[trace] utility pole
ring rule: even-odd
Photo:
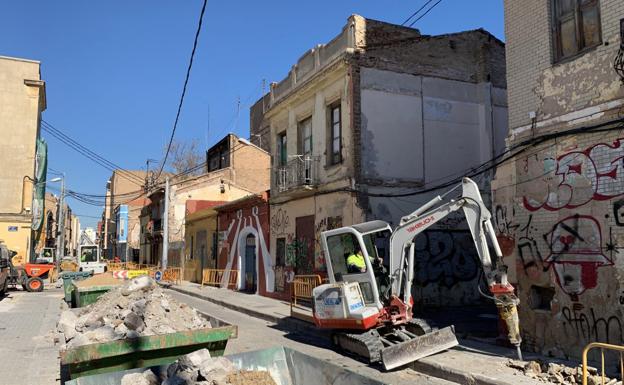
[[[56,272],[60,272],[60,260],[62,256],[64,249],[64,232],[65,228],[64,207],[65,183],[65,176],[63,173],[61,180],[61,192],[59,202],[59,208],[58,229],[60,230],[57,236],[57,251],[55,261]]]
[[[161,262],[161,267],[163,270],[167,268],[168,259],[169,237],[169,229],[168,220],[170,187],[169,182],[169,177],[166,177],[164,205],[163,232],[163,244]]]

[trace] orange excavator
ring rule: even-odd
[[[411,292],[414,275],[414,237],[451,213],[462,209],[467,220],[491,295],[484,294],[496,303],[501,318],[506,326],[508,339],[517,349],[519,356],[521,343],[517,310],[518,300],[514,293],[514,287],[507,281],[507,267],[503,264],[501,251],[491,221],[491,214],[483,202],[477,184],[465,177],[461,184],[441,196],[436,197],[409,215],[402,218],[394,232],[388,223],[378,220],[322,232],[321,240],[328,271],[329,282],[313,289],[313,316],[316,327],[333,330],[333,342],[342,349],[367,359],[372,363],[381,363],[386,371],[458,345],[453,325],[434,331],[424,319],[414,318],[412,311],[414,303]],[[488,246],[488,238],[497,260],[492,263]],[[463,192],[452,198],[445,198],[461,186]],[[351,262],[357,253],[361,262],[354,269]],[[380,245],[388,251],[383,259],[379,251]]]

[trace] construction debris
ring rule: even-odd
[[[509,360],[507,365],[512,368],[517,369],[525,375],[541,382],[564,385],[574,385],[582,383],[582,367],[579,366],[575,368],[560,364],[554,363],[547,363],[539,361],[533,361],[525,362],[513,360]],[[603,384],[602,378],[598,373],[597,369],[592,367],[588,367],[588,385],[594,385]],[[604,385],[622,385],[622,382],[616,379],[612,379],[605,377]]]
[[[64,334],[65,340],[68,348],[94,343],[107,342],[127,338],[136,338],[140,336],[157,335],[212,327],[210,322],[199,314],[196,310],[183,303],[179,303],[158,287],[152,279],[146,276],[142,276],[129,281],[123,285],[113,289],[100,297],[96,302],[84,308],[77,314],[70,310],[66,310],[62,313],[57,326],[58,331]]]
[[[256,371],[238,370],[231,361],[223,357],[211,358],[209,351],[205,348],[181,357],[175,362],[168,366],[166,371],[162,371],[160,379],[149,369],[141,373],[126,374],[122,379],[122,385],[133,385],[137,384],[144,385],[263,385],[277,385],[268,371]]]

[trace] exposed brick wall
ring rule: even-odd
[[[536,0],[519,1],[505,0],[505,23],[507,50],[508,93],[510,125],[510,129],[530,124],[529,111],[536,111],[538,121],[601,103],[624,96],[620,87],[616,88],[613,82],[618,82],[612,64],[620,42],[619,35],[619,20],[624,18],[624,6],[620,0],[600,0],[602,39],[603,44],[575,58],[554,63],[550,1]]]
[[[482,29],[438,36],[423,36],[406,38],[390,24],[377,25],[378,22],[367,21],[367,45],[364,52],[360,55],[358,61],[360,65],[398,72],[430,76],[475,83],[486,82],[492,82],[496,87],[506,88],[505,67],[505,48],[502,42],[486,31]],[[368,26],[371,23],[377,26],[371,30]],[[392,39],[393,33],[397,33],[398,37]],[[390,40],[381,40],[382,37]]]
[[[508,238],[504,261],[511,266],[510,277],[517,288],[521,303],[519,310],[525,349],[566,358],[579,358],[583,346],[590,342],[624,343],[624,313],[622,309],[622,271],[619,245],[624,241],[624,217],[620,213],[624,207],[624,172],[621,161],[624,149],[624,132],[617,123],[608,127],[610,131],[579,133],[567,136],[566,131],[606,123],[621,116],[622,108],[616,105],[624,99],[624,88],[611,67],[619,45],[619,20],[624,17],[624,3],[618,0],[600,0],[602,44],[574,57],[554,63],[549,1],[531,0],[522,2],[505,0],[509,115],[511,134],[507,142],[512,144],[549,133],[557,133],[561,136],[529,148],[504,167],[499,167],[493,189],[495,227],[500,236]],[[536,111],[536,120],[532,128],[529,111]]]
[[[270,104],[270,95],[266,94],[257,101],[250,109],[250,136],[249,140],[256,145],[268,152],[271,153],[271,146],[270,127],[269,123],[265,118],[265,113]]]

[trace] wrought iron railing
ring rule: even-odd
[[[297,157],[288,162],[286,165],[277,167],[275,170],[275,186],[278,192],[282,192],[297,188],[308,186],[311,187],[316,185],[318,181],[319,157],[309,156],[297,156]]]

